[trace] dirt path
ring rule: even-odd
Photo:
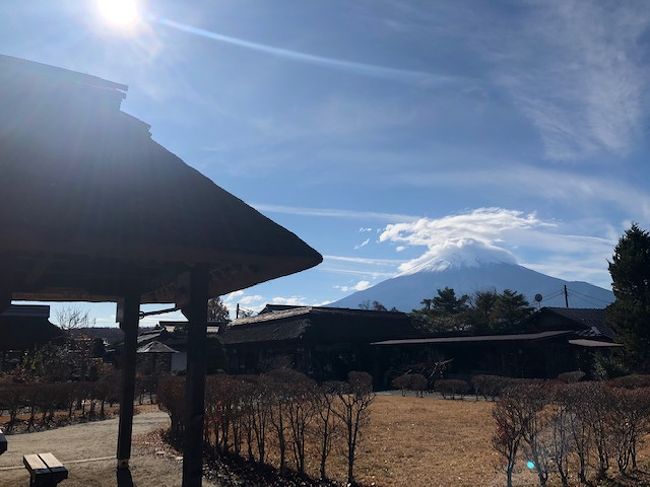
[[[22,455],[30,453],[51,452],[69,468],[70,478],[61,484],[61,487],[107,487],[117,485],[115,470],[115,452],[117,440],[118,419],[79,424],[42,432],[8,436],[9,450],[0,457],[0,487],[10,487],[28,484],[27,472],[22,465]],[[136,444],[131,462],[134,485],[138,486],[155,485],[159,487],[174,487],[180,485],[181,462],[170,458],[154,456],[149,452],[140,451]],[[169,421],[167,413],[151,412],[134,416],[133,436],[148,433],[167,426]]]

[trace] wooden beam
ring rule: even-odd
[[[202,470],[204,407],[206,360],[207,308],[209,275],[206,268],[195,268],[190,272],[189,287],[189,301],[183,312],[188,318],[187,368],[186,373],[185,400],[185,421],[183,463],[183,487],[202,487]]]
[[[122,376],[118,438],[117,451],[118,469],[128,468],[131,451],[131,446],[135,388],[136,356],[139,321],[140,297],[139,293],[131,292],[124,297],[123,301],[118,304],[118,312],[120,327],[124,333],[123,366]]]

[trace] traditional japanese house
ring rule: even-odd
[[[380,365],[375,359],[376,347],[371,346],[371,342],[400,338],[414,338],[423,336],[413,325],[406,313],[310,306],[282,306],[268,305],[258,316],[237,320],[226,328],[218,337],[224,346],[227,370],[232,373],[258,373],[280,366],[290,366],[318,380],[344,379],[350,370],[364,370],[376,377],[381,377]]]
[[[48,343],[60,343],[64,337],[63,331],[49,321],[50,315],[50,307],[45,305],[12,305],[0,313],[0,372],[14,367],[20,360],[25,351],[30,350]]]
[[[145,374],[162,373],[181,374],[185,373],[187,364],[188,326],[187,321],[160,321],[158,325],[153,328],[141,331],[137,338],[138,352],[138,371]],[[208,322],[206,333],[206,373],[211,374],[224,370],[224,356],[222,346],[216,335],[226,326],[224,323]],[[124,348],[124,343],[120,342],[114,345],[109,351],[110,360],[118,369],[122,367]],[[155,368],[150,364],[155,361]],[[157,356],[151,354],[162,354]]]
[[[621,345],[614,343],[614,333],[607,323],[605,309],[582,309],[542,308],[521,324],[519,333],[484,335],[461,334],[411,339],[383,340],[372,344],[377,348],[380,361],[388,366],[389,374],[395,375],[406,369],[411,364],[440,362],[450,360],[447,375],[466,377],[477,374],[494,374],[517,377],[541,377],[552,378],[563,372],[580,369],[588,372],[592,365],[594,352],[608,353]]]

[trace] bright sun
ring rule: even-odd
[[[122,27],[131,27],[139,20],[139,14],[136,0],[98,0],[98,5],[100,13],[107,22],[115,26]]]

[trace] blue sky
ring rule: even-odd
[[[389,277],[469,239],[496,252],[507,252],[518,262],[554,276],[609,286],[606,261],[620,233],[633,221],[650,226],[648,119],[650,12],[642,2],[599,2],[577,1],[512,2],[284,1],[142,1],[137,6],[141,19],[132,29],[114,27],[100,15],[98,1],[5,1],[0,4],[0,44],[4,53],[89,73],[130,85],[123,110],[151,124],[154,138],[223,187],[298,234],[326,257],[320,267],[228,296],[226,302],[254,308],[266,302],[325,303]],[[99,325],[113,321],[113,305],[89,306]]]

